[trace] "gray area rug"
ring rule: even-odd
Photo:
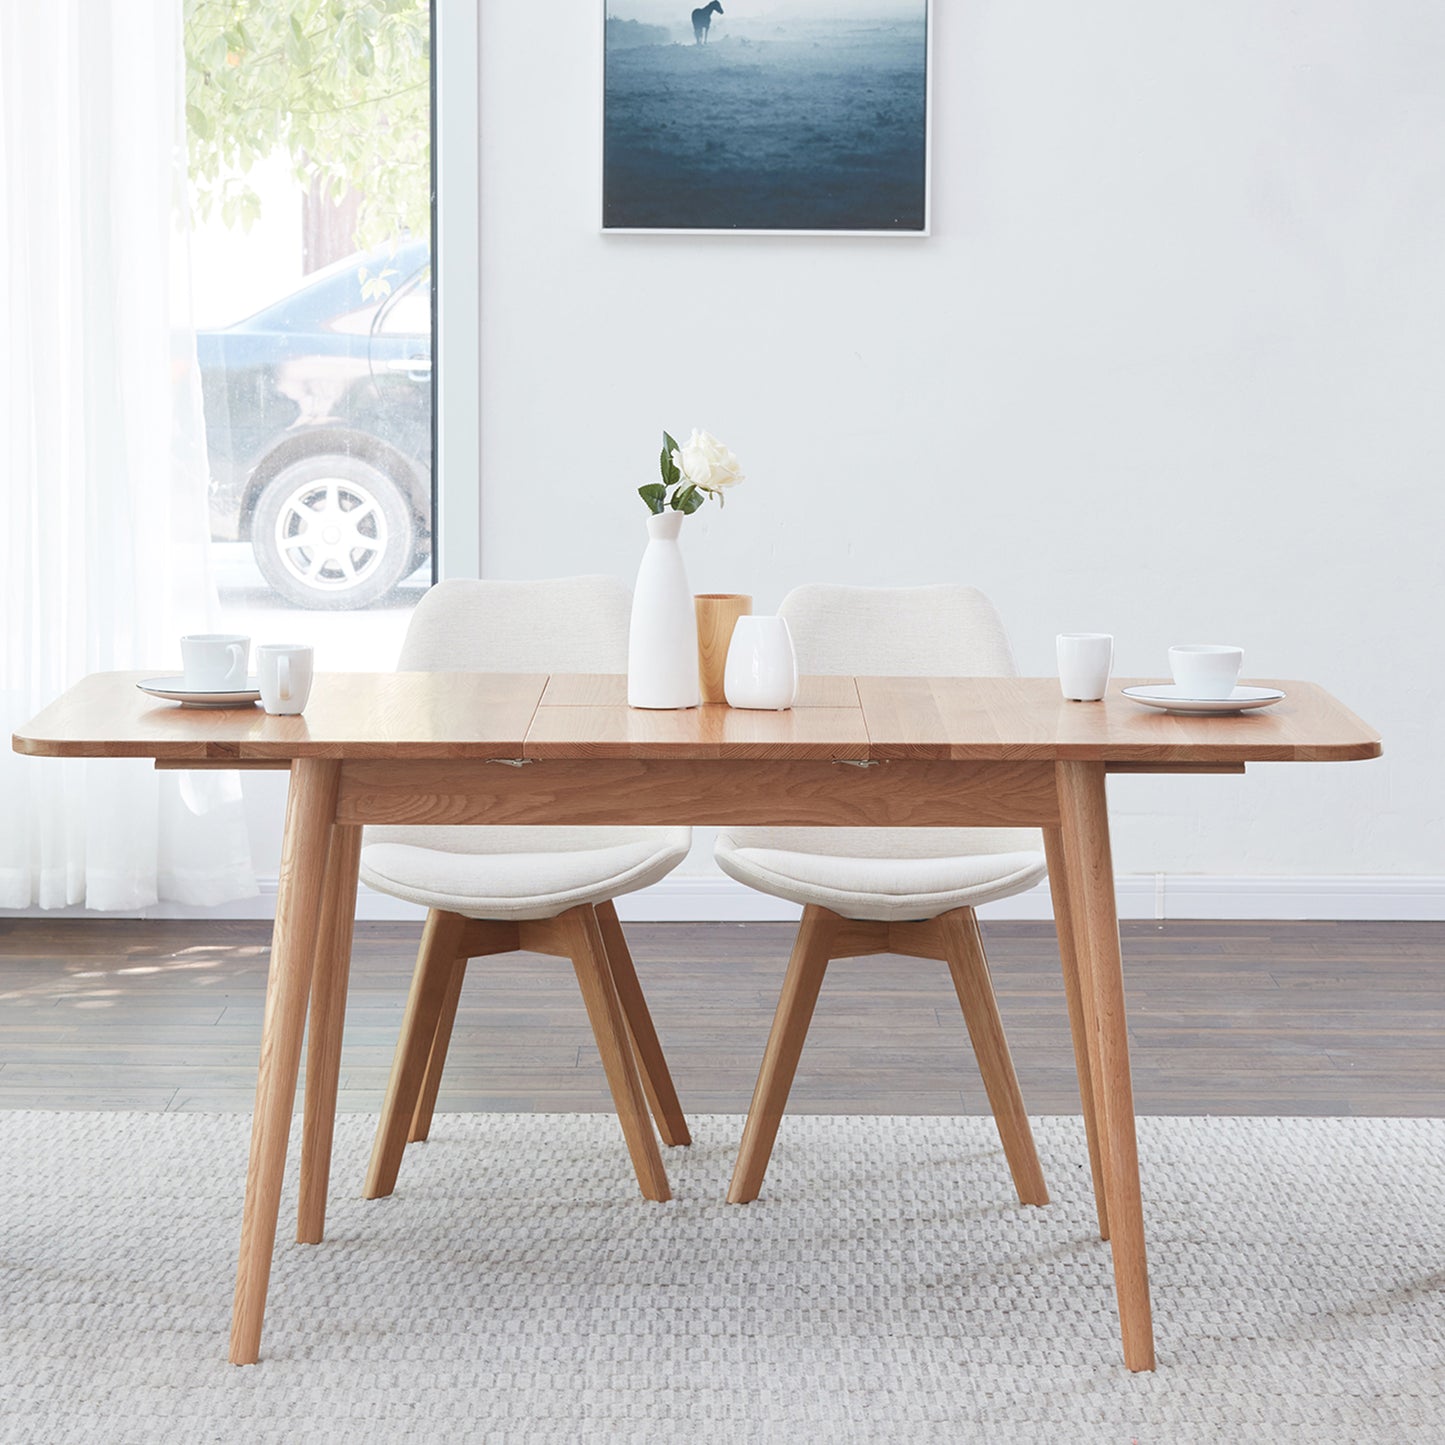
[[[605,1116],[438,1116],[430,1143],[409,1149],[395,1196],[369,1204],[358,1197],[374,1120],[340,1118],[328,1239],[320,1248],[293,1244],[295,1138],[260,1367],[237,1369],[224,1362],[250,1120],[239,1115],[0,1113],[0,1440],[29,1442],[434,1441],[1140,1442],[1445,1440],[1445,1120],[1147,1118],[1139,1123],[1160,1368],[1131,1376],[1121,1364],[1108,1250],[1095,1236],[1081,1121],[1043,1118],[1034,1126],[1054,1201],[1046,1210],[1018,1207],[988,1119],[789,1117],[761,1200],[743,1208],[723,1203],[741,1120],[698,1117],[692,1149],[664,1151],[677,1199],[661,1206],[638,1197],[615,1120]]]

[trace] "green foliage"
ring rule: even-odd
[[[202,219],[218,208],[225,224],[249,227],[260,214],[261,199],[243,177],[254,165],[279,151],[289,155],[296,181],[339,203],[351,187],[361,194],[355,244],[365,249],[407,232],[423,236],[429,232],[430,153],[430,26],[427,0],[185,0],[186,105],[193,196]]]
[[[659,462],[661,481],[641,487],[637,490],[653,514],[660,514],[669,507],[689,516],[705,504],[708,495],[689,480],[685,481],[684,474],[673,459],[673,453],[682,450],[673,437],[664,430]]]
[[[664,430],[663,443],[660,456],[660,466],[662,481],[665,488],[677,485],[681,476],[680,470],[672,459],[673,452],[680,450],[674,438]]]

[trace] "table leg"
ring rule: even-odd
[[[355,911],[362,829],[357,826],[332,826],[313,974],[307,1044],[304,1110],[297,1231],[297,1243],[323,1242]]]
[[[1044,840],[1072,1041],[1074,1050],[1100,1236],[1104,1241],[1109,1238],[1107,1200],[1095,1100],[1098,1064],[1093,1046],[1095,1030],[1092,990],[1083,990],[1075,931],[1076,921],[1061,832],[1056,828],[1045,828]]]
[[[257,1362],[272,1259],[286,1155],[311,980],[328,842],[336,805],[340,764],[332,760],[301,758],[293,762],[288,795],[275,924],[266,999],[228,1359],[235,1365]]]
[[[1097,762],[1060,761],[1055,767],[1064,854],[1083,990],[1093,1000],[1095,1092],[1118,1305],[1126,1366],[1132,1371],[1153,1370],[1155,1360],[1130,1070],[1121,958],[1108,823],[1104,764]]]

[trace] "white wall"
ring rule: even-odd
[[[659,430],[707,426],[735,447],[750,475],[722,514],[710,507],[689,522],[685,545],[696,590],[750,590],[763,611],[800,580],[905,583],[958,579],[984,587],[1002,607],[1025,672],[1049,674],[1058,629],[1114,631],[1120,672],[1161,675],[1171,640],[1241,641],[1252,675],[1314,678],[1384,732],[1385,759],[1356,765],[1257,765],[1246,778],[1116,778],[1111,784],[1124,915],[1445,917],[1445,724],[1442,464],[1445,460],[1445,11],[1431,0],[1210,0],[1206,3],[936,0],[933,237],[923,240],[607,237],[598,234],[600,24],[559,25],[558,7],[485,0],[482,16],[482,559],[486,576],[634,573],[644,537],[636,486],[652,479]],[[632,916],[708,917],[738,906],[699,848],[686,874],[631,902]],[[284,784],[271,776],[246,779],[257,870],[274,887]],[[1025,897],[993,912],[1046,914],[1046,899]]]
[[[1441,564],[1445,349],[1445,10],[1424,0],[1036,3],[936,0],[932,238],[605,237],[598,232],[599,25],[559,26],[556,7],[487,0],[482,15],[483,569],[512,577],[636,569],[644,513],[632,490],[652,478],[659,429],[709,428],[735,448],[750,476],[722,514],[710,508],[689,523],[685,546],[696,590],[751,590],[763,611],[800,580],[903,583],[958,579],[984,587],[1004,611],[1025,673],[1049,673],[1058,629],[1114,631],[1120,672],[1160,675],[1172,640],[1240,641],[1250,675],[1311,678],[1330,687],[1385,734],[1385,760],[1358,765],[1253,767],[1248,777],[1115,779],[1116,860],[1122,872],[1266,876],[1445,875]]]

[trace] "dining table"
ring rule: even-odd
[[[422,672],[319,673],[304,714],[272,717],[257,707],[201,708],[160,701],[137,688],[146,673],[106,672],[85,677],[13,735],[15,750],[38,757],[141,758],[162,769],[287,770],[289,779],[228,1354],[233,1364],[257,1363],[303,1042],[307,1059],[296,1241],[323,1242],[362,830],[369,824],[735,825],[1040,828],[1045,850],[1101,1240],[1110,1244],[1124,1364],[1133,1372],[1154,1368],[1155,1353],[1106,785],[1114,774],[1242,774],[1248,764],[1344,762],[1379,757],[1380,736],[1317,684],[1262,680],[1285,694],[1274,706],[1237,714],[1194,715],[1143,708],[1119,692],[1136,679],[1117,679],[1100,702],[1065,701],[1056,678],[805,676],[790,710],[752,711],[711,704],[684,710],[630,709],[623,676]],[[635,1059],[628,1086],[642,1100]]]

